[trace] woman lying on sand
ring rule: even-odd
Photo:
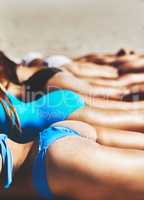
[[[53,87],[58,88],[60,88],[72,90],[81,94],[85,96],[104,97],[115,99],[121,99],[123,95],[129,94],[129,90],[126,88],[121,89],[117,88],[98,86],[93,86],[85,81],[84,80],[80,80],[73,75],[69,72],[64,71],[58,68],[51,68],[39,66],[35,67],[35,66],[30,68],[25,66],[17,66],[15,63],[15,72],[11,71],[11,65],[13,70],[14,66],[14,62],[13,65],[8,63],[13,61],[8,59],[4,54],[3,59],[1,53],[1,60],[5,61],[2,61],[1,70],[2,71],[1,76],[3,75],[2,79],[3,83],[4,86],[11,91],[12,89],[9,89],[13,87],[14,91],[18,93],[17,90],[17,86],[15,87],[14,83],[18,82],[25,85],[30,85],[32,90],[38,90],[38,88],[42,85],[48,89]],[[11,82],[5,81],[4,83],[3,77],[7,77],[4,79],[11,80]],[[17,76],[16,80],[14,81],[12,79],[16,76]],[[11,74],[14,73],[14,75]]]
[[[136,113],[132,103],[120,103],[120,106],[122,106],[122,109],[116,110],[115,110],[118,105],[115,101],[115,103],[113,107],[112,106],[113,102],[112,101],[109,105],[111,106],[110,110],[107,106],[107,109],[101,109],[101,105],[100,107],[91,105],[93,106],[86,105],[89,103],[85,102],[87,103],[82,107],[84,108],[77,109],[77,111],[71,114],[67,119],[79,120],[87,123],[91,124],[96,127],[98,126],[102,126],[111,128],[115,128],[129,130],[137,130],[142,132],[143,130],[143,123],[144,125],[143,116],[143,110],[140,111]],[[57,92],[53,93],[52,91],[52,96],[56,94],[60,94],[60,98],[61,97],[65,98],[65,95],[63,96],[65,93]],[[38,86],[41,86],[41,90],[45,88],[46,90],[48,86],[38,84]],[[21,87],[17,87],[19,88],[19,93],[23,93],[24,89],[23,91]],[[143,108],[143,104],[142,103],[138,103],[136,104],[142,108]],[[76,100],[75,99],[75,93],[72,93],[72,99]],[[82,101],[80,97],[76,97],[80,102]],[[36,82],[40,79],[36,78]],[[129,109],[129,112],[127,112],[127,109]],[[31,86],[32,88],[32,85],[28,85]],[[124,107],[126,110],[123,109]]]
[[[83,78],[85,79],[90,83],[94,85],[104,86],[117,88],[117,87],[121,88],[119,87],[128,87],[129,85],[129,89],[131,85],[142,84],[143,82],[143,88],[144,86],[144,73],[138,73],[140,74],[132,73],[134,74],[130,73],[132,74],[128,74],[118,77],[120,78],[114,79],[110,79],[98,78],[92,79],[94,78]],[[140,85],[139,87],[141,88]]]
[[[51,68],[51,67],[60,68],[63,70],[67,71],[78,77],[94,77],[113,78],[117,78],[118,76],[118,70],[113,67],[106,65],[105,67],[103,64],[103,68],[99,65],[88,62],[83,62],[79,61],[75,62],[75,61],[65,56],[59,55],[52,56],[46,57],[38,56],[37,53],[30,53],[26,55],[21,64],[29,67],[38,66],[38,67],[43,66],[41,67],[45,66]]]
[[[115,198],[121,200],[124,198],[132,200],[138,199],[142,200],[144,193],[144,175],[143,170],[144,166],[144,155],[143,151],[144,143],[144,135],[137,132],[129,132],[116,130],[115,139],[118,143],[111,143],[111,136],[107,134],[108,147],[105,144],[104,132],[107,132],[107,129],[100,129],[97,133],[94,128],[82,122],[74,121],[64,121],[53,124],[48,128],[43,130],[39,133],[32,133],[37,127],[37,123],[33,124],[33,128],[30,123],[31,117],[35,118],[35,112],[37,108],[33,107],[34,114],[26,119],[26,113],[23,114],[23,118],[21,118],[20,113],[16,113],[17,108],[9,103],[12,101],[2,89],[1,91],[1,110],[3,106],[3,115],[7,116],[5,119],[6,121],[1,120],[1,130],[6,131],[2,138],[0,138],[1,144],[5,149],[6,155],[9,155],[9,159],[4,163],[2,159],[4,150],[1,152],[0,167],[4,166],[4,171],[0,170],[2,175],[5,171],[7,176],[4,176],[5,188],[6,188],[12,183],[12,171],[15,172],[25,163],[27,167],[27,173],[32,173],[31,185],[34,185],[38,193],[43,197],[45,197],[50,200],[56,197],[68,197],[68,199],[77,199],[82,200],[93,199],[106,200]],[[7,138],[6,134],[15,140],[21,138],[21,134],[27,136],[30,134],[34,136],[35,141],[24,144],[19,144]],[[26,175],[21,175],[21,179],[25,184]],[[8,126],[11,123],[11,129],[7,127],[8,133],[4,127],[4,126]],[[40,128],[44,128],[42,123]],[[30,194],[34,192],[33,188]],[[23,124],[23,120],[25,121],[25,125]],[[2,111],[1,113],[0,120],[2,116]]]
[[[81,62],[81,61],[94,63],[96,64],[113,66],[114,67],[119,70],[119,74],[132,73],[140,72],[144,72],[144,55],[142,54],[137,54],[134,52],[135,51],[122,49],[115,54],[106,54],[100,53],[102,54],[95,54],[97,53],[85,55],[81,57],[76,58],[75,61]]]
[[[95,108],[84,103],[83,99],[82,99],[76,94],[72,92],[65,90],[60,90],[56,91],[50,92],[50,94],[42,97],[37,101],[39,102],[43,102],[44,100],[45,104],[44,105],[49,107],[50,106],[45,103],[49,102],[53,105],[53,109],[55,110],[60,109],[63,114],[63,110],[67,111],[65,117],[61,114],[61,121],[64,119],[68,119],[82,121],[93,125],[96,129],[97,130],[99,126],[113,128],[128,130],[138,131],[143,132],[144,116],[143,110],[135,110],[133,107],[134,103],[120,103],[120,106],[124,107],[125,109],[121,109],[117,110],[113,108]],[[22,108],[24,105],[25,109],[24,108],[25,112],[30,112],[31,108],[33,108],[33,103],[31,103],[27,104],[27,106],[22,102],[16,99],[17,98],[12,98],[14,105],[18,105],[18,106],[17,110]],[[55,115],[51,123],[47,119],[45,123],[49,123],[49,124],[57,121],[57,119],[60,121],[59,115],[58,117],[57,115],[55,120]],[[143,103],[137,103],[137,106],[143,107]],[[57,104],[56,100],[60,101],[58,100],[61,99],[63,100],[61,102]],[[110,128],[109,132],[107,128],[107,133],[111,133],[111,129]],[[114,102],[110,102],[110,106],[112,107],[113,103]],[[115,101],[114,106],[118,106]],[[73,103],[77,101],[77,104]],[[127,109],[130,109],[128,113]],[[71,104],[70,108],[68,105]],[[21,90],[22,92],[22,88],[20,88]],[[51,113],[53,112],[51,109]],[[43,85],[42,88],[44,87]]]
[[[129,89],[132,93],[144,92],[144,73],[136,73],[126,74],[122,76],[116,78],[112,77],[108,79],[106,78],[108,77],[103,78],[101,77],[103,72],[107,72],[108,72],[108,67],[102,66],[93,65],[92,63],[84,62],[74,62],[68,58],[63,56],[51,56],[42,60],[38,59],[31,60],[29,57],[29,62],[26,64],[30,67],[34,67],[35,65],[39,67],[46,65],[51,68],[59,68],[63,71],[67,70],[70,71],[74,71],[73,73],[79,77],[79,86],[83,88],[80,80],[82,80],[86,81],[99,89],[99,86],[102,92],[102,87],[106,87],[106,89],[115,88],[119,87],[120,89],[125,88]],[[62,77],[56,81],[54,78],[54,85],[62,85],[62,88],[66,85],[70,88],[69,84],[69,80],[68,83],[66,84],[64,80],[64,86],[63,85],[62,83],[63,77]],[[93,68],[96,70],[99,68],[99,77],[96,77]],[[70,77],[69,76],[69,72],[64,74],[68,76],[67,79],[72,78]],[[88,86],[87,84],[87,88],[90,89]],[[132,54],[127,54],[127,56]],[[89,73],[89,69],[90,71],[92,73]],[[93,93],[91,95],[95,96],[93,94]],[[119,58],[120,57],[116,58],[119,59]],[[91,64],[92,65],[92,69],[91,66]],[[72,85],[71,88],[73,88]],[[102,73],[101,70],[103,71]]]
[[[114,88],[118,87],[122,90],[129,90],[130,94],[126,95],[125,95],[124,99],[122,94],[121,96],[121,100],[132,101],[143,100],[144,98],[144,82],[143,73],[138,73],[136,74],[128,74],[118,77],[120,78],[115,79],[111,79],[96,77],[84,77],[83,76],[84,81],[88,81],[97,87],[97,88],[99,95],[104,92],[109,89],[109,92],[107,91],[103,97],[108,98],[107,93],[111,93],[110,92],[110,88]],[[81,69],[77,63],[70,61],[70,59],[63,56],[50,56],[50,57],[43,59],[45,60],[39,59],[35,59],[35,57],[34,56],[31,60],[30,56],[27,65],[32,68],[36,65],[37,67],[41,67],[45,65],[51,68],[53,67],[59,68],[63,71],[67,68],[71,69],[75,69],[75,63],[80,72],[78,73],[81,73]],[[49,85],[50,86],[51,84],[57,87],[64,87],[73,89],[74,91],[78,91],[80,94],[84,91],[79,92],[79,90],[74,89],[73,84],[74,80],[72,83],[67,79],[71,78],[69,77],[69,73],[62,74],[68,76],[62,76],[57,79],[52,78],[53,74],[52,74]],[[44,73],[45,75],[46,80],[47,80],[47,76],[45,72],[39,72],[30,78],[30,80],[26,83],[31,85],[33,89],[38,89],[37,85],[44,85],[44,80],[42,77],[43,83],[39,82],[37,84],[38,80],[37,75],[43,74]],[[90,92],[88,97],[82,94],[82,96],[88,104],[97,107],[97,100],[100,102],[93,94],[93,92]],[[115,56],[115,58],[117,54],[117,60],[120,56],[133,55],[132,51],[120,50]],[[113,109],[118,108],[120,108],[120,107],[117,102],[111,101],[115,103]],[[87,66],[85,62],[85,68],[82,69],[89,69],[89,64],[92,64],[90,63],[89,62]],[[121,108],[123,109],[127,109],[127,106],[129,109],[129,104],[125,104],[125,106]],[[83,88],[80,80],[81,77],[79,77],[79,85],[82,89]],[[55,69],[53,68],[54,69],[53,70],[49,70],[49,74],[51,74],[50,71],[54,71]],[[103,101],[99,104],[103,106]],[[111,105],[106,105],[106,109],[108,107]],[[103,66],[101,66],[101,69],[104,70]],[[90,96],[95,97],[93,100]],[[87,86],[85,85],[89,90],[88,85]],[[101,92],[98,90],[100,88]],[[67,85],[66,82],[66,78],[67,80]],[[101,86],[103,87],[98,87]],[[109,88],[107,87],[110,86]],[[135,106],[138,107],[140,106]]]
[[[140,91],[142,94],[144,90],[144,84],[142,83],[143,79],[143,74],[137,74],[127,75],[123,76],[116,80],[111,80],[96,78],[95,79],[91,78],[86,78],[86,76],[84,82],[71,75],[70,73],[66,72],[62,73],[61,69],[44,69],[42,66],[44,65],[44,61],[40,59],[38,63],[35,59],[31,63],[31,67],[33,62],[33,64],[37,65],[32,67],[30,71],[29,67],[25,67],[21,66],[17,67],[15,63],[9,59],[1,52],[0,56],[1,68],[1,82],[3,82],[3,85],[11,91],[17,95],[19,95],[19,87],[16,86],[11,83],[15,83],[17,84],[30,78],[30,80],[24,84],[31,84],[32,89],[38,90],[39,89],[39,85],[44,84],[48,83],[47,82],[47,81],[49,77],[50,81],[48,85],[50,88],[50,85],[57,87],[69,89],[73,90],[82,94],[85,99],[87,100],[88,98],[88,103],[90,102],[89,99],[88,95],[90,96],[110,98],[117,99],[122,99],[123,94],[129,93],[128,91],[135,94],[134,97],[139,95]],[[90,82],[94,83],[98,82],[96,83],[98,84],[93,87],[85,81],[85,80],[89,80]],[[115,87],[117,86],[127,86],[122,89],[122,88],[116,90]],[[55,67],[56,64],[53,57],[53,64]],[[36,77],[43,77],[39,80],[39,84],[38,83],[38,78]],[[113,86],[112,87],[104,86],[102,85],[107,85],[105,84]],[[10,82],[6,81],[8,80],[12,81]],[[140,83],[136,85],[133,85],[137,83]],[[49,61],[49,63],[51,58],[50,56]],[[61,59],[61,63],[62,65],[62,61]],[[65,65],[66,67],[69,65]],[[35,76],[31,76],[34,75],[35,73]],[[128,85],[133,84],[130,86]],[[132,97],[129,98],[132,99]]]

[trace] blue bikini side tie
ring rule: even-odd
[[[9,188],[12,182],[12,178],[13,168],[12,158],[10,150],[7,145],[6,142],[7,136],[4,134],[0,134],[0,152],[2,159],[2,163],[3,169],[2,171],[4,179],[3,188],[5,189]]]

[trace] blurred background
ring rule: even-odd
[[[88,52],[101,51],[117,51],[120,47],[133,48],[142,52],[144,45],[144,0],[70,0],[0,0],[0,48],[5,51],[9,55],[19,57],[30,51],[38,51],[46,55],[53,54],[63,54],[71,56],[75,56],[79,54],[84,54]]]

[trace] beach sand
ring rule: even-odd
[[[0,8],[0,49],[12,57],[21,58],[28,52],[33,51],[38,51],[45,55],[58,54],[62,54],[70,56],[75,56],[86,53],[98,51],[111,52],[116,51],[122,47],[131,48],[140,51],[144,51],[144,0],[69,0],[0,0],[1,5]],[[19,194],[17,194],[17,195],[19,199]]]
[[[144,45],[144,21],[143,23],[144,15],[144,0],[125,0],[121,1],[117,0],[29,0],[4,0],[0,0],[1,4],[0,9],[0,27],[1,25],[0,38],[1,50],[3,50],[9,55],[20,58],[30,51],[39,51],[45,55],[58,54],[63,54],[71,56],[74,56],[90,52],[101,51],[116,51],[122,47],[131,48],[142,52]]]

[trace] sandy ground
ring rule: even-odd
[[[133,48],[142,51],[144,46],[144,11],[144,0],[69,0],[0,0],[1,5],[0,8],[0,39],[1,49],[5,51],[10,55],[20,57],[29,51],[39,51],[47,55],[56,53],[69,55],[72,56],[89,52],[98,51],[115,51],[122,47]]]

